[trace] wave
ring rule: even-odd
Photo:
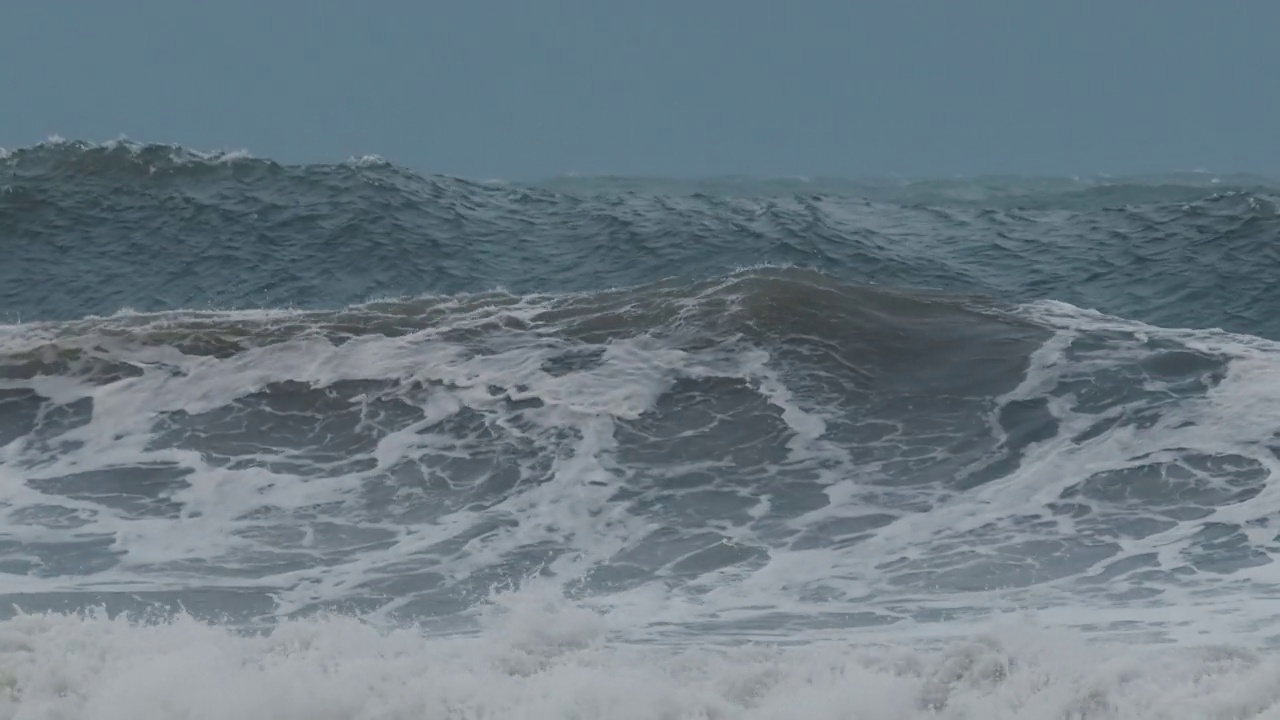
[[[443,175],[424,176],[398,167],[375,154],[352,157],[341,163],[285,164],[255,156],[245,149],[204,151],[176,144],[142,143],[122,138],[101,144],[55,137],[34,146],[0,151],[0,159],[13,177],[76,179],[92,176],[129,180],[159,174],[162,178],[188,172],[195,177],[210,177],[204,171],[235,166],[253,172],[346,168],[383,169],[422,182],[456,183],[470,187],[500,185],[525,190],[586,197],[603,195],[700,196],[727,197],[850,196],[872,201],[912,206],[973,206],[1014,209],[1093,209],[1131,205],[1189,203],[1216,196],[1238,194],[1274,195],[1280,187],[1279,179],[1258,175],[1196,171],[1126,176],[981,176],[969,178],[836,178],[719,176],[692,178],[569,175],[525,182],[477,181]]]
[[[814,270],[760,268],[694,284],[676,280],[602,292],[536,295],[493,293],[371,303],[334,311],[178,312],[24,324],[0,330],[0,466],[5,490],[7,601],[29,610],[184,608],[252,622],[335,611],[454,630],[474,627],[474,610],[494,589],[544,578],[585,606],[644,618],[632,637],[733,636],[816,640],[838,629],[961,623],[1004,608],[1088,607],[1098,629],[1168,636],[1243,624],[1262,634],[1273,622],[1250,612],[1214,613],[1211,607],[1269,593],[1276,499],[1271,489],[1279,349],[1272,341],[1213,330],[1169,330],[1056,303],[1004,306],[990,300],[851,285]]]
[[[232,150],[204,151],[175,144],[137,143],[123,138],[102,143],[94,143],[51,136],[48,140],[35,146],[6,150],[0,156],[7,169],[16,176],[60,174],[132,174],[139,169],[145,169],[148,173],[161,172],[184,166],[215,165],[257,160],[246,150]]]
[[[583,179],[539,185],[476,183],[454,178],[428,177],[373,159],[326,165],[288,165],[236,154],[206,155],[171,146],[58,142],[15,151],[0,162],[0,227],[10,242],[0,269],[0,314],[10,322],[109,314],[125,308],[148,312],[193,308],[226,310],[281,307],[331,310],[380,298],[484,292],[499,287],[515,293],[595,291],[650,283],[662,278],[711,280],[734,268],[771,265],[810,268],[852,283],[990,296],[1008,304],[1054,299],[1164,326],[1214,327],[1280,338],[1280,321],[1265,309],[1280,304],[1280,287],[1272,281],[1280,223],[1274,190],[1185,182],[1181,185],[1008,181],[1009,192],[1031,200],[1022,209],[992,198],[954,203],[940,196],[979,184],[911,185],[907,196],[869,196],[856,184],[786,181],[737,184],[753,192],[736,192],[719,182],[653,181],[640,190],[617,181]]]

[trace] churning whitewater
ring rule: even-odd
[[[0,599],[0,718],[1280,718],[1280,574],[1272,560],[1280,551],[1280,344],[1280,190],[1268,179],[1195,173],[1123,180],[998,178],[967,181],[658,180],[566,178],[533,184],[420,176],[375,158],[308,167],[158,145],[53,141],[0,156]]]

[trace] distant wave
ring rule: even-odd
[[[372,157],[325,165],[285,165],[239,153],[199,153],[176,146],[56,141],[12,152],[0,164],[0,223],[13,248],[0,269],[0,314],[5,319],[71,318],[131,308],[140,311],[191,308],[339,307],[382,297],[479,292],[502,286],[516,293],[578,291],[637,285],[665,277],[713,278],[732,268],[766,265],[811,267],[850,282],[983,294],[1010,303],[1054,299],[1165,325],[1210,326],[1279,337],[1280,287],[1273,280],[1280,221],[1275,190],[1206,181],[1198,174],[1118,181],[1019,178],[894,182],[808,180],[564,178],[539,184],[495,184],[419,174]]]

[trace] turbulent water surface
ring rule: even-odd
[[[544,718],[1280,718],[1280,536],[1280,249],[1279,189],[1265,178],[1185,174],[1140,178],[890,181],[572,179],[520,184],[421,176],[374,158],[306,167],[163,146],[52,142],[0,156],[0,606],[0,717]]]

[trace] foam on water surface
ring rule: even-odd
[[[620,644],[609,639],[609,620],[538,596],[503,597],[478,636],[455,638],[432,637],[410,629],[382,631],[348,617],[286,621],[267,634],[245,635],[181,617],[161,624],[136,624],[99,617],[25,616],[0,623],[0,718],[106,720],[262,718],[318,720],[616,718],[638,720],[770,719],[891,720],[914,718],[1019,720],[1196,718],[1202,720],[1280,717],[1280,660],[1222,647],[1156,649],[1084,644],[1076,637],[1023,624],[991,627],[988,633],[927,646],[837,640],[800,646],[671,646]]]
[[[1273,425],[1278,351],[1270,341],[1213,331],[1168,330],[1050,303],[1008,312],[949,299],[856,288],[807,271],[757,269],[698,286],[658,285],[600,294],[522,297],[502,294],[372,304],[342,311],[139,315],[5,329],[3,464],[5,598],[25,611],[165,608],[254,623],[335,611],[382,621],[424,622],[438,630],[474,628],[473,607],[492,591],[542,576],[583,606],[645,619],[628,630],[632,639],[723,637],[821,640],[837,629],[967,625],[993,612],[1057,613],[1058,624],[1156,639],[1201,641],[1243,633],[1252,645],[1272,643],[1277,627],[1265,599],[1277,596]]]

